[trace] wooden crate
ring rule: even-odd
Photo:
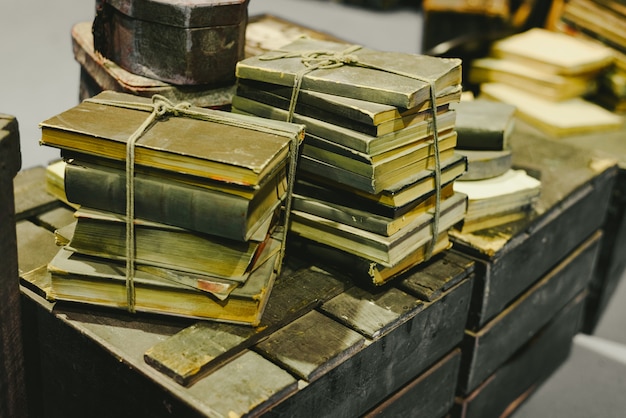
[[[411,274],[382,289],[361,289],[337,272],[326,272],[304,260],[291,258],[275,287],[260,328],[150,315],[136,315],[82,305],[54,303],[43,298],[48,279],[43,261],[22,279],[29,383],[36,400],[29,405],[33,416],[72,416],[73,410],[92,416],[177,416],[248,415],[331,416],[342,410],[348,416],[367,413],[392,396],[397,396],[403,408],[410,408],[411,398],[401,396],[402,392],[420,393],[420,383],[432,375],[445,376],[454,381],[428,408],[433,411],[446,411],[452,406],[459,360],[458,347],[462,341],[471,292],[474,263],[468,258],[449,251],[422,265]],[[30,264],[24,270],[33,269],[31,251],[48,260],[56,251],[51,231],[69,221],[72,210],[59,202],[51,207],[46,197],[24,199],[16,196],[18,201],[38,202],[32,207],[22,206],[22,210],[31,214],[26,220],[30,233],[18,236],[19,251]],[[43,183],[43,171],[34,169]],[[419,407],[420,399],[413,399],[413,407]],[[24,173],[22,179],[33,178]]]
[[[579,330],[586,299],[587,291],[583,291],[578,294],[563,307],[557,313],[547,324],[480,385],[466,396],[460,396],[456,398],[452,416],[461,418],[504,417],[509,416],[547,378],[568,358],[572,345],[572,339]]]

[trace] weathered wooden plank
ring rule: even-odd
[[[525,289],[541,277],[585,239],[602,226],[617,173],[617,167],[614,160],[596,157],[592,153],[564,144],[546,140],[541,136],[521,130],[516,130],[511,138],[514,164],[540,176],[542,183],[542,193],[532,216],[517,223],[468,234],[451,233],[454,244],[453,250],[474,256],[484,264],[476,267],[485,273],[478,276],[475,285],[475,295],[470,308],[469,329],[477,330],[501,311]]]
[[[365,413],[392,393],[417,377],[460,343],[466,319],[471,289],[471,278],[466,278],[433,302],[426,302],[423,310],[378,338],[372,339],[360,350],[356,352],[346,361],[329,370],[322,376],[306,385],[302,384],[297,392],[267,412],[269,416],[323,417],[328,416],[358,416]]]
[[[425,372],[364,415],[364,418],[385,417],[412,417],[417,418],[442,417],[451,410],[454,403],[455,388],[460,364],[461,354],[460,349],[457,348],[444,357]]]
[[[36,218],[38,223],[43,227],[47,229],[52,232],[71,223],[75,221],[74,214],[74,209],[67,206],[60,206],[58,207],[40,214]]]
[[[185,329],[170,338],[151,347],[145,354],[145,361],[156,369],[169,376],[181,384],[187,385],[197,380],[260,339],[282,326],[312,309],[323,301],[335,296],[350,285],[322,272],[311,269],[305,269],[294,272],[284,271],[272,290],[272,296],[268,303],[260,326],[256,328],[227,324],[221,324],[203,321]]]
[[[20,273],[24,273],[46,265],[58,251],[60,248],[55,245],[54,234],[48,230],[33,223],[27,220],[23,220],[16,224],[18,251],[18,263]]]
[[[338,364],[347,360],[365,344],[365,338],[360,334],[344,326],[330,318],[316,311],[311,311],[277,331],[256,345],[254,349],[281,365],[292,373],[308,382],[313,381]]]
[[[27,415],[26,406],[26,391],[23,364],[20,306],[20,299],[18,275],[17,244],[15,220],[13,180],[21,166],[21,160],[18,125],[17,120],[12,116],[0,114],[0,250],[3,260],[0,265],[0,327],[0,416],[22,417]]]
[[[571,349],[573,336],[579,331],[587,292],[583,291],[577,295],[563,308],[557,313],[549,323],[545,326],[506,362],[493,373],[487,380],[468,395],[457,397],[452,417],[467,418],[477,418],[508,415],[544,380],[554,372],[566,359]]]
[[[574,251],[569,256],[542,278],[491,321],[477,332],[467,331],[462,345],[463,358],[459,381],[459,392],[466,395],[473,390],[490,375],[530,338],[535,334],[564,306],[577,294],[587,287],[592,275],[599,249],[601,234],[599,230]]]
[[[40,166],[35,167],[20,171],[14,178],[15,208],[16,220],[22,220],[38,214],[52,209],[61,205],[60,201],[46,191],[45,184],[45,168]]]

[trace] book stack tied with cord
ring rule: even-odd
[[[306,129],[297,172],[289,230],[291,234],[288,251],[303,252],[333,267],[340,267],[365,283],[381,285],[449,247],[447,229],[464,218],[466,207],[466,196],[453,190],[453,182],[466,171],[466,158],[456,153],[455,112],[449,107],[461,97],[461,60],[392,52],[384,52],[342,43],[302,38],[270,52],[240,61],[236,66],[237,88],[232,105],[232,112],[304,124]]]
[[[76,222],[55,234],[60,250],[47,267],[51,278],[50,298],[139,311],[254,325],[258,324],[280,267],[283,253],[284,219],[280,209],[290,192],[289,179],[295,170],[292,157],[304,134],[304,126],[180,104],[175,105],[163,98],[149,99],[118,92],[106,91],[40,123],[41,144],[59,149],[63,158],[64,198],[78,208],[75,213]]]
[[[517,221],[529,216],[535,202],[539,197],[541,186],[540,180],[533,178],[522,168],[512,168],[512,150],[510,139],[515,123],[515,107],[505,103],[478,98],[474,100],[464,100],[454,105],[457,116],[456,128],[458,136],[457,152],[468,157],[468,170],[454,185],[454,190],[468,195],[468,208],[463,222],[456,225],[453,232],[469,233]]]

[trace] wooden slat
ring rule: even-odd
[[[46,266],[58,251],[60,249],[55,245],[54,234],[45,228],[38,226],[27,220],[24,220],[17,223],[16,228],[17,234],[19,269],[20,273],[24,273],[38,268],[42,266]]]
[[[21,158],[19,144],[19,135],[17,121],[14,117],[0,114],[0,251],[2,258],[0,265],[0,330],[0,416],[22,417],[26,415],[26,394],[20,312],[20,299],[18,275],[17,246],[15,220],[13,180],[21,166]]]
[[[40,166],[20,171],[14,179],[15,205],[16,220],[22,220],[36,215],[52,209],[61,205],[60,201],[46,191],[45,186],[45,168]]]
[[[243,349],[250,346],[268,334],[312,309],[323,301],[336,295],[349,285],[332,277],[327,274],[309,269],[304,269],[292,274],[287,271],[283,273],[276,283],[259,327],[253,328],[244,326],[216,323],[203,321],[183,330],[179,333],[147,350],[145,354],[145,361],[156,369],[184,385],[188,385],[208,373],[220,364],[235,356]]]
[[[557,312],[563,307],[577,294],[586,288],[591,278],[599,250],[600,239],[602,234],[598,231],[573,252],[500,314],[477,332],[467,331],[463,345],[463,364],[459,380],[459,393],[467,394],[473,390],[490,375],[530,338],[552,319]]]
[[[66,206],[60,206],[58,207],[40,214],[36,217],[39,224],[43,227],[47,229],[52,232],[71,223],[75,221],[74,214],[74,209]]]

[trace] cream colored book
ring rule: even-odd
[[[541,28],[535,28],[510,36],[494,43],[490,54],[494,57],[522,62],[544,71],[558,74],[569,75],[596,72],[608,67],[613,60],[613,52],[609,48],[561,33]]]
[[[486,98],[511,104],[517,107],[516,116],[552,136],[559,137],[576,134],[605,130],[617,129],[621,127],[623,122],[622,117],[605,109],[600,106],[581,98],[575,98],[559,102],[555,102],[540,98],[533,94],[502,83],[486,83],[481,86],[481,96]]]

